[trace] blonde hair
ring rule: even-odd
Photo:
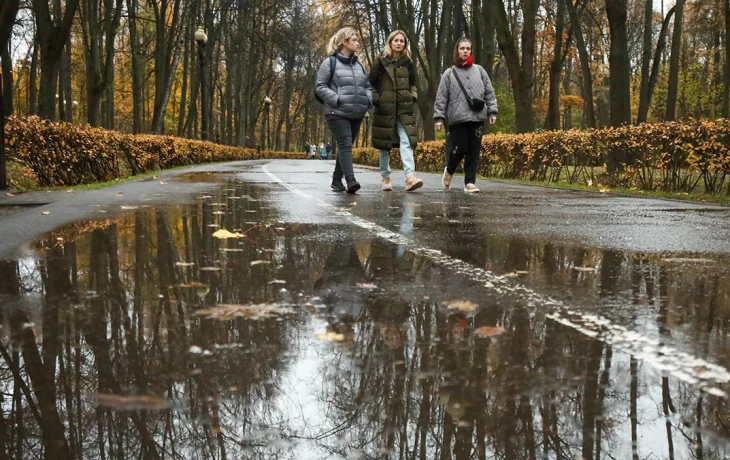
[[[408,37],[404,31],[400,30],[394,30],[387,38],[385,47],[383,51],[383,55],[387,57],[392,57],[393,53],[391,44],[395,37],[399,35],[403,36],[405,40],[405,45],[403,53],[406,57],[411,58],[411,52],[409,48],[409,41]]]
[[[340,50],[344,44],[344,42],[354,37],[359,37],[357,30],[352,27],[344,27],[339,30],[333,35],[328,44],[327,51],[328,54],[332,54],[336,51]]]

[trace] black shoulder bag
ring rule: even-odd
[[[464,87],[459,77],[455,72],[455,68],[452,66],[452,73],[456,79],[472,111],[477,112],[481,112],[484,108],[486,103],[485,100],[478,98],[473,98],[469,96]]]

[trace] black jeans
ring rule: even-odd
[[[450,149],[448,157],[447,172],[450,174],[454,174],[458,165],[464,160],[465,184],[475,184],[479,160],[483,130],[483,122],[467,122],[459,124],[450,125],[449,138],[448,144]]]
[[[362,119],[349,119],[331,115],[326,117],[327,124],[334,137],[336,138],[337,146],[336,166],[333,175],[333,180],[341,180],[343,177],[354,176],[354,172],[352,152],[352,147],[358,135]]]

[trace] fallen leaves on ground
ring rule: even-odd
[[[41,214],[44,215],[49,215],[50,213],[50,211],[42,211]]]
[[[5,195],[9,197],[14,197],[15,195],[15,194],[8,192],[7,191]]]
[[[101,393],[97,395],[98,406],[119,410],[158,410],[163,409],[167,406],[167,402],[163,397],[144,395],[131,395],[127,396]]]
[[[324,341],[343,341],[344,339],[344,335],[339,333],[331,332],[328,332],[324,333],[318,333],[317,336],[318,339]]]
[[[207,309],[202,309],[195,312],[196,315],[205,317],[209,319],[226,320],[241,317],[252,319],[257,319],[277,317],[283,315],[295,313],[292,309],[286,307],[280,304],[269,303],[267,304],[221,304],[213,308]]]
[[[441,303],[445,306],[449,309],[460,310],[466,312],[472,312],[476,310],[479,306],[479,305],[467,300],[452,300],[443,302]]]
[[[213,237],[221,239],[236,238],[241,238],[245,236],[241,233],[237,232],[233,233],[225,229],[220,229],[213,233]]]
[[[505,331],[504,327],[498,326],[485,326],[479,328],[475,330],[475,336],[485,338],[499,335],[504,333]]]

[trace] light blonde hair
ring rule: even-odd
[[[328,44],[327,50],[328,54],[332,54],[337,51],[341,50],[344,45],[344,42],[354,37],[359,37],[357,30],[352,27],[344,27],[339,30],[333,35]]]
[[[395,37],[399,35],[403,36],[405,40],[405,45],[403,53],[406,57],[411,58],[411,52],[409,48],[409,41],[408,37],[404,31],[400,30],[394,30],[387,38],[385,47],[383,51],[383,55],[387,57],[392,57],[393,53],[391,44]]]

